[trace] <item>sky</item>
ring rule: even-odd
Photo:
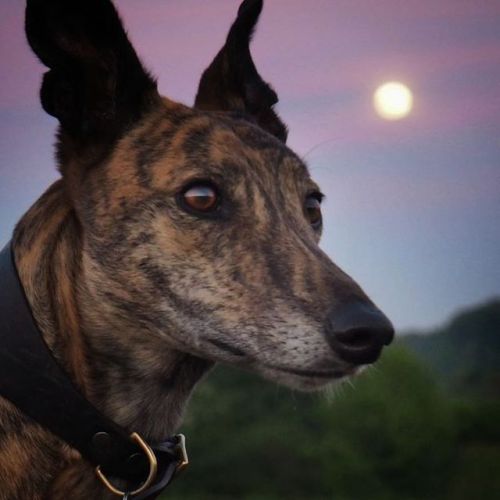
[[[279,113],[290,128],[288,145],[307,161],[312,175],[327,196],[324,206],[325,229],[322,246],[334,261],[355,278],[400,330],[429,329],[448,320],[457,309],[473,305],[500,294],[500,0],[267,0],[252,49],[259,72],[280,94]],[[29,50],[23,31],[23,1],[0,0],[0,246],[8,241],[15,223],[57,176],[53,156],[55,120],[44,113],[37,99],[43,67]],[[161,94],[191,105],[200,75],[222,45],[239,3],[232,0],[115,0],[130,36],[145,65],[158,77]],[[373,110],[372,95],[379,84],[393,80],[404,82],[414,93],[414,111],[405,119],[392,122],[380,119]]]

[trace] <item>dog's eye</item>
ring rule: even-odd
[[[314,229],[318,229],[322,224],[321,201],[324,196],[320,193],[313,193],[306,198],[304,209],[305,209],[305,213],[310,223]]]
[[[213,211],[217,208],[219,199],[217,191],[214,186],[208,183],[191,184],[182,194],[182,201],[186,206],[195,211],[205,213]]]

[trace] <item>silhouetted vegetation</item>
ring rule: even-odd
[[[496,300],[486,304],[482,307],[460,313],[447,325],[443,328],[426,335],[416,334],[404,336],[401,341],[412,350],[422,362],[430,366],[437,375],[439,383],[443,384],[446,389],[457,396],[469,396],[473,398],[498,398],[500,394],[500,301]]]
[[[357,378],[353,383],[342,386],[334,396],[297,393],[258,379],[255,375],[220,367],[199,387],[190,405],[183,431],[187,434],[192,465],[181,479],[171,485],[164,498],[193,499],[247,499],[421,500],[500,499],[500,392],[494,390],[500,378],[500,301],[457,316],[446,328],[423,338],[414,336],[406,338],[387,350],[379,364]]]

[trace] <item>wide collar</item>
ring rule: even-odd
[[[169,483],[178,469],[188,464],[183,435],[173,436],[162,443],[148,444],[136,433],[131,434],[101,413],[82,395],[56,360],[44,340],[34,318],[18,275],[10,242],[0,253],[0,395],[9,400],[23,413],[79,451],[83,458],[95,466],[97,475],[106,486],[117,495],[138,500],[149,500],[155,498]],[[112,485],[116,479],[126,481],[128,491],[122,491]]]

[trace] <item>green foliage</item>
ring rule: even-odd
[[[487,444],[478,444],[474,445],[466,445],[461,452],[457,461],[454,475],[451,480],[447,500],[458,500],[487,499],[496,500],[500,499],[500,446],[496,446]]]
[[[360,376],[353,386],[346,386],[334,397],[293,393],[258,379],[252,375],[228,369],[219,369],[199,389],[191,404],[184,430],[192,442],[190,448],[193,466],[184,479],[173,486],[169,493],[180,498],[267,498],[403,499],[418,498],[422,494],[438,492],[453,450],[452,415],[449,406],[439,393],[429,376],[409,354],[401,349],[392,349],[377,367]]]
[[[400,340],[408,347],[426,364],[434,371],[446,388],[458,395],[467,395],[471,397],[480,397],[499,398],[500,391],[500,300],[493,300],[485,305],[460,313],[444,328],[426,335],[418,334],[403,336]]]
[[[463,500],[486,498],[492,500],[500,497],[500,401],[494,398],[480,399],[485,391],[476,385],[468,385],[457,400],[458,378],[449,376],[450,365],[455,374],[460,372],[460,364],[463,359],[468,369],[482,365],[474,357],[460,352],[460,346],[451,345],[445,335],[452,336],[469,354],[475,341],[469,332],[476,331],[475,323],[491,332],[481,337],[494,351],[500,328],[500,316],[488,305],[485,317],[475,311],[473,316],[463,315],[436,336],[440,339],[430,348],[415,348],[416,355],[401,343],[388,349],[378,364],[336,390],[336,394],[305,394],[293,392],[260,379],[254,375],[227,368],[218,368],[200,385],[190,405],[183,430],[187,436],[192,465],[181,478],[170,486],[164,498],[189,500],[234,499],[257,500],[286,499],[383,500]],[[498,377],[500,366],[490,364],[499,352],[492,352],[484,364],[488,376],[484,377],[479,368],[478,380],[491,380],[493,375]],[[440,349],[445,369],[437,370]],[[443,387],[452,387],[452,393],[444,392]],[[432,352],[430,363],[424,352]],[[406,344],[414,350],[412,341]],[[464,393],[475,397],[464,398]]]
[[[457,423],[457,439],[460,447],[455,462],[454,473],[450,483],[448,500],[467,500],[474,498],[500,499],[500,402],[487,401],[483,402],[460,401],[455,404],[455,412]]]

